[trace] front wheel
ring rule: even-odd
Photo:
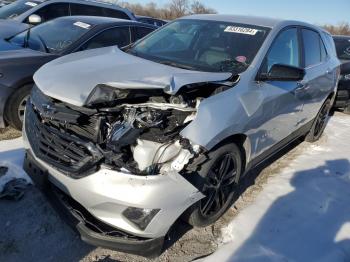
[[[22,130],[22,126],[23,122],[26,103],[31,91],[32,85],[27,85],[15,91],[13,95],[10,98],[7,103],[6,114],[7,119],[10,125],[14,128],[18,130]]]
[[[310,142],[314,142],[318,140],[321,136],[322,135],[327,123],[329,118],[329,114],[332,106],[331,104],[331,100],[327,99],[325,103],[322,106],[318,114],[315,119],[313,124],[309,132],[305,138],[305,141]]]
[[[241,151],[237,145],[230,143],[217,148],[208,154],[209,160],[202,165],[199,170],[198,173],[203,182],[201,186],[201,192],[206,196],[193,206],[190,210],[186,220],[190,224],[197,227],[202,227],[210,225],[220,218],[228,209],[231,205],[236,191],[238,182],[242,171],[242,155]]]

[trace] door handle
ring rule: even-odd
[[[306,82],[302,82],[304,81],[300,82],[297,83],[297,87],[295,89],[296,92],[307,90],[309,88],[309,84]]]
[[[333,73],[331,69],[327,69],[326,73],[328,74],[332,74]]]

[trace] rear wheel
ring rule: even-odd
[[[328,121],[330,110],[332,106],[331,105],[331,100],[329,99],[322,105],[321,109],[316,117],[308,135],[306,136],[305,141],[310,142],[314,142],[318,140],[321,136],[322,135]]]
[[[231,205],[233,201],[233,198],[237,188],[237,184],[242,171],[242,158],[241,151],[237,145],[233,144],[226,144],[209,153],[209,160],[202,165],[198,173],[203,182],[201,186],[201,192],[206,196],[190,209],[187,219],[188,223],[194,226],[201,227],[209,225],[213,223],[223,215]]]
[[[27,100],[29,96],[32,86],[33,85],[27,85],[15,91],[13,95],[10,98],[7,103],[6,113],[6,117],[10,125],[14,128],[18,130],[21,130],[24,117],[25,108]]]

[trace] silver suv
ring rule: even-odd
[[[24,135],[26,151],[25,168],[39,187],[52,196],[77,220],[77,227],[83,240],[93,244],[133,253],[149,255],[160,251],[165,235],[180,216],[194,226],[206,226],[216,221],[232,204],[237,187],[243,175],[295,139],[302,137],[311,142],[317,140],[324,130],[336,90],[339,74],[339,64],[331,35],[318,27],[297,21],[285,21],[243,16],[197,15],[176,20],[151,34],[124,51],[114,47],[81,52],[60,58],[43,66],[34,76],[36,85],[26,109]]]

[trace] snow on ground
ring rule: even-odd
[[[345,115],[338,115],[332,117],[326,130],[326,134],[315,144],[306,145],[304,152],[291,161],[289,165],[277,174],[270,178],[258,196],[255,202],[239,213],[228,226],[222,230],[222,239],[223,245],[212,255],[206,258],[205,261],[323,261],[350,261],[350,117]]]
[[[22,178],[26,179],[30,184],[31,182],[30,178],[27,175],[22,168],[24,153],[22,138],[16,138],[18,139],[1,141],[0,144],[0,167],[8,167],[8,172],[4,175],[0,177],[0,192],[2,191],[5,184],[11,180],[17,178]]]

